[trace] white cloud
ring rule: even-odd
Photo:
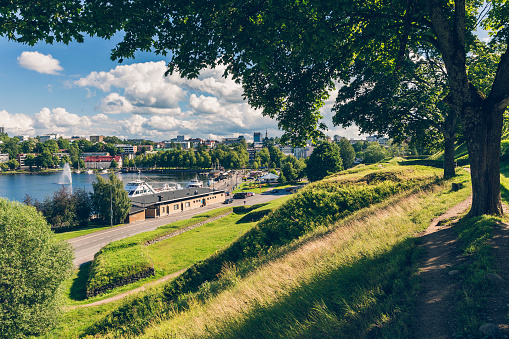
[[[75,114],[67,112],[64,108],[55,108],[51,110],[48,108],[43,108],[42,110],[34,115],[35,120],[34,123],[34,127],[44,133],[56,132],[61,133],[66,133],[71,132],[74,134],[85,128],[91,127],[92,123],[90,118],[86,116],[79,116]]]
[[[90,93],[96,94],[99,101],[96,108],[101,114],[107,115],[111,122],[116,121],[115,133],[137,137],[169,138],[188,133],[196,137],[229,137],[233,135],[243,134],[250,139],[254,131],[260,132],[268,129],[271,136],[280,136],[283,132],[278,130],[277,121],[261,115],[261,110],[254,110],[242,97],[242,86],[231,79],[222,78],[224,67],[202,70],[197,79],[183,79],[178,73],[165,77],[166,65],[164,61],[119,66],[107,72],[94,72],[74,82],[75,86],[83,87]],[[331,109],[337,92],[333,92],[323,108],[324,121],[331,129],[325,134],[336,134],[355,137],[356,129],[345,130],[332,126],[332,114]],[[123,118],[112,118],[119,113]],[[124,119],[125,113],[131,116]]]
[[[20,66],[24,68],[38,72],[44,74],[60,74],[58,73],[64,69],[60,65],[59,60],[53,58],[50,54],[46,55],[38,52],[32,52],[24,51],[17,59]]]
[[[4,110],[0,110],[0,118],[1,124],[5,129],[5,130],[11,137],[15,135],[26,134],[30,134],[34,132],[33,122],[32,118],[24,114],[11,114]]]

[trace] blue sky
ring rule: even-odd
[[[211,138],[215,139],[243,135],[252,140],[253,132],[263,132],[267,129],[270,136],[279,136],[283,133],[277,129],[277,121],[261,116],[260,112],[253,109],[242,99],[240,86],[229,79],[222,78],[222,69],[203,71],[198,79],[190,80],[182,79],[177,75],[164,77],[166,61],[164,57],[149,53],[137,53],[135,60],[126,60],[121,64],[110,60],[110,51],[119,37],[109,40],[88,37],[82,45],[77,43],[48,45],[42,43],[32,47],[0,39],[0,124],[10,136],[23,134],[33,136],[51,133],[58,133],[65,136],[113,135],[123,138],[145,138],[157,141],[168,139],[183,134],[187,137]],[[325,122],[330,128],[327,134],[331,136],[336,134],[350,138],[358,138],[357,128],[344,129],[332,126],[330,109],[333,102],[332,97],[323,108]]]

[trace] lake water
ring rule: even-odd
[[[42,200],[47,196],[52,196],[54,192],[64,185],[65,187],[69,187],[69,181],[64,176],[62,172],[58,173],[46,174],[28,174],[0,175],[0,197],[2,197],[22,202],[27,194],[38,200]],[[191,179],[195,178],[196,174],[187,172],[176,172],[169,174],[164,174],[142,173],[141,178],[149,183],[162,182],[177,182],[185,189],[188,183]],[[93,191],[92,184],[96,179],[95,175],[83,173],[78,174],[74,173],[72,175],[73,188],[79,187],[89,192]],[[117,176],[125,183],[138,178],[138,173],[118,173]],[[205,187],[207,187],[207,176],[198,174],[198,178],[203,181]],[[108,174],[100,174],[106,179]]]

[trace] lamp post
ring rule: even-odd
[[[113,221],[113,217],[112,200],[112,187],[110,183],[110,227],[112,227]]]

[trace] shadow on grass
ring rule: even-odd
[[[84,264],[80,266],[77,276],[72,283],[70,291],[70,299],[77,301],[81,301],[86,299],[86,282],[87,282],[91,265],[91,262]]]
[[[265,210],[253,211],[245,215],[240,219],[235,223],[237,224],[255,222],[260,220],[265,216],[269,214],[274,210],[272,209],[263,209]]]
[[[266,206],[269,203],[260,203],[262,204],[257,204],[249,206],[237,206],[233,207],[233,212],[238,215],[241,215],[246,214],[256,209]]]

